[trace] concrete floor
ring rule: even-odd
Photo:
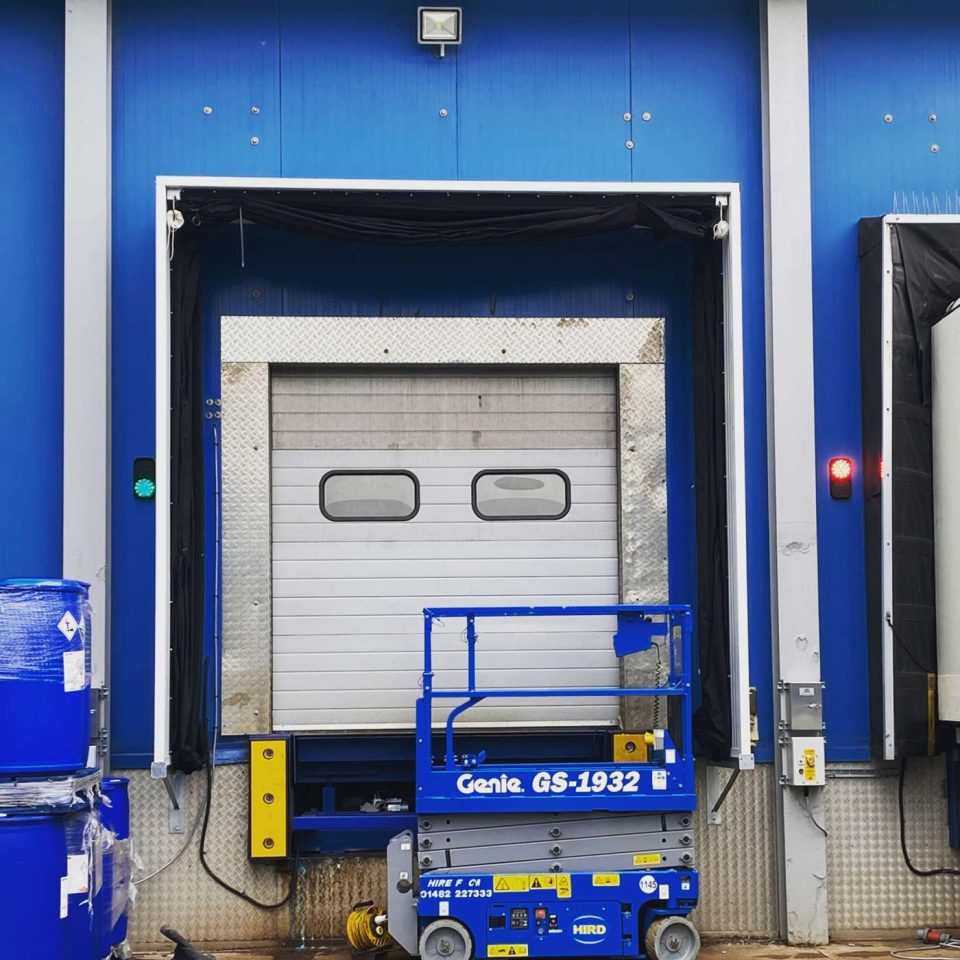
[[[701,960],[885,960],[893,950],[914,952],[923,949],[915,939],[842,941],[822,947],[792,947],[766,942],[706,942],[700,954]],[[217,960],[353,960],[350,951],[341,944],[300,949],[264,946],[240,949],[225,949],[212,951]],[[171,953],[150,953],[136,954],[136,960],[166,960]],[[935,960],[950,952],[937,950],[925,955],[929,960]],[[403,957],[402,952],[397,951],[390,959]],[[954,960],[955,954],[947,959]]]

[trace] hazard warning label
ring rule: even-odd
[[[487,956],[491,958],[506,957],[528,957],[528,946],[525,944],[490,944],[487,948]]]
[[[572,894],[571,876],[560,874],[549,874],[527,875],[513,874],[509,875],[493,875],[493,888],[496,893],[522,893],[555,890],[559,898],[570,898]]]
[[[592,886],[620,886],[620,875],[615,873],[599,873],[593,875]]]
[[[556,889],[558,876],[554,874],[548,874],[546,875],[533,875],[529,876],[529,888],[532,890],[547,889]]]

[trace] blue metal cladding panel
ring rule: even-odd
[[[129,488],[131,460],[154,452],[153,406],[154,384],[154,184],[156,175],[279,175],[279,27],[276,6],[248,0],[148,3],[114,0],[113,101],[114,170],[113,241],[112,595],[113,599],[112,705],[114,765],[139,766],[148,761],[152,740],[151,684],[144,682],[152,663],[154,504],[134,501]]]
[[[869,755],[867,662],[865,608],[862,478],[855,473],[852,500],[836,501],[829,497],[827,466],[830,456],[848,454],[860,462],[859,304],[857,246],[857,219],[905,209],[909,212],[956,211],[960,146],[957,117],[960,89],[957,55],[960,44],[960,18],[954,0],[922,0],[906,5],[896,0],[809,0],[812,147],[814,314],[821,623],[824,679],[829,683],[824,708],[832,754],[840,740],[849,755]]]
[[[647,0],[632,3],[630,33],[634,180],[652,182],[679,181],[733,181],[741,183],[743,246],[743,328],[747,511],[747,560],[749,573],[750,681],[757,687],[761,734],[757,757],[770,760],[772,705],[771,619],[770,615],[766,416],[761,124],[758,4],[753,0]]]
[[[40,0],[26,5],[16,0],[0,0],[0,92],[4,105],[3,142],[0,146],[0,180],[4,185],[4,215],[9,231],[0,246],[0,273],[5,279],[4,315],[1,323],[3,346],[0,359],[0,577],[60,577],[62,565],[62,543],[63,193],[63,0]]]
[[[153,508],[129,497],[129,459],[153,450],[153,178],[157,174],[620,180],[736,180],[744,185],[746,368],[753,681],[760,687],[762,714],[771,716],[767,575],[766,474],[759,163],[758,30],[753,0],[711,5],[704,0],[600,0],[588,7],[565,0],[555,4],[466,3],[464,45],[441,60],[415,43],[415,8],[390,0],[359,10],[342,0],[316,5],[303,0],[219,0],[203,3],[114,0],[114,501],[114,761],[121,766],[146,761],[150,740],[150,704],[141,691],[151,658]],[[385,253],[298,241],[299,259],[285,246],[255,263],[256,239],[248,238],[246,271],[238,270],[239,237],[227,229],[222,236],[222,278],[208,278],[208,297],[226,312],[527,314],[663,314],[676,319],[667,332],[670,482],[671,509],[671,597],[689,601],[693,593],[690,397],[690,258],[671,246],[597,240],[591,249],[551,245],[523,252],[525,271],[518,270],[515,251],[476,251],[458,279],[438,286],[438,263],[456,270],[454,254],[427,255],[424,250]]]
[[[457,175],[457,53],[453,50],[442,60],[416,42],[416,5],[404,0],[381,0],[368,6],[349,0],[332,0],[319,5],[313,0],[282,0],[283,175],[295,177],[456,179]]]
[[[464,45],[454,55],[459,68],[459,94],[460,176],[464,179],[631,180],[630,127],[623,116],[630,111],[629,4],[624,0],[594,0],[590,3],[549,0],[480,0],[464,7]]]

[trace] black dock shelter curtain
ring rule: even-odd
[[[173,769],[188,772],[201,768],[208,760],[203,609],[204,557],[201,338],[202,317],[201,286],[204,228],[226,224],[268,226],[309,235],[371,244],[524,244],[576,238],[632,228],[646,228],[656,236],[680,236],[695,246],[695,386],[698,577],[697,639],[701,669],[702,705],[694,725],[703,752],[715,759],[729,758],[730,740],[729,650],[727,613],[726,500],[723,436],[723,353],[720,243],[711,237],[718,213],[713,197],[672,196],[570,195],[289,191],[228,191],[184,190],[175,205],[184,215],[184,226],[174,235],[171,286],[172,398],[171,475],[172,489],[171,748]]]
[[[892,307],[892,437],[891,488],[892,512],[892,611],[895,743],[897,756],[928,755],[938,751],[936,690],[937,654],[934,552],[931,345],[932,327],[944,316],[950,303],[960,296],[960,222],[912,222],[891,225]],[[866,563],[868,615],[867,622],[871,675],[871,723],[876,751],[882,748],[882,646],[885,627],[882,592],[881,484],[882,420],[882,285],[887,282],[882,269],[883,224],[878,217],[860,221],[861,331]]]

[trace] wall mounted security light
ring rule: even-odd
[[[462,8],[442,8],[418,7],[418,44],[439,46],[441,57],[445,55],[445,45],[459,45],[462,41]]]

